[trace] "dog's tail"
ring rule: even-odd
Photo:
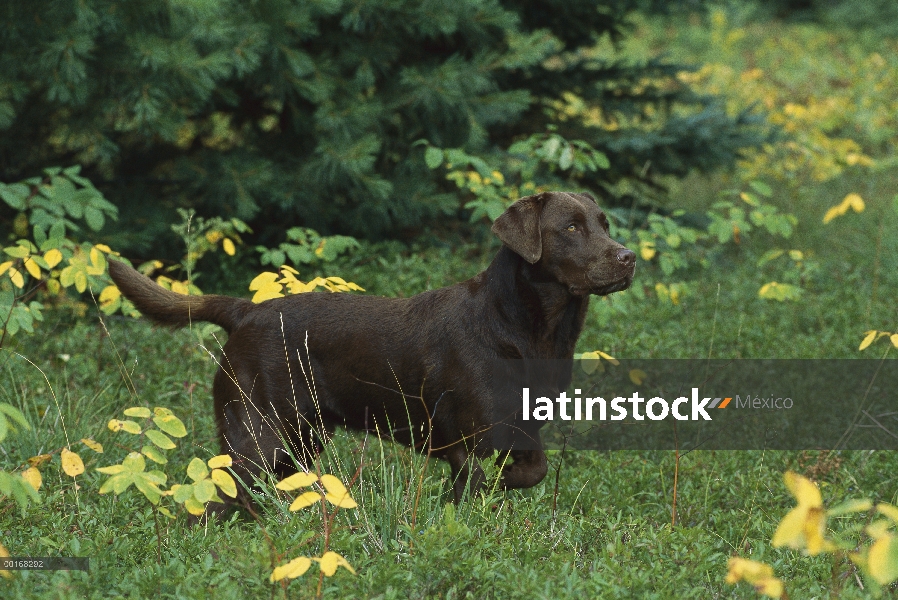
[[[108,261],[110,276],[123,295],[132,302],[141,313],[158,323],[176,327],[185,326],[192,322],[210,322],[222,327],[230,334],[254,305],[248,300],[217,295],[188,296],[169,291],[122,262],[115,260]]]

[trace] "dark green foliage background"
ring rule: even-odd
[[[583,51],[605,35],[615,41],[627,33],[627,15],[639,7],[652,9],[652,3],[579,0],[375,0],[353,3],[336,0],[267,0],[255,2],[196,0],[152,0],[139,2],[39,0],[7,3],[0,9],[0,181],[12,182],[39,173],[44,166],[82,164],[86,175],[121,209],[121,222],[105,239],[121,251],[145,255],[179,255],[180,247],[168,229],[178,207],[195,207],[201,215],[249,220],[262,242],[280,242],[287,227],[298,225],[368,238],[403,237],[421,232],[421,226],[458,215],[460,200],[454,187],[424,165],[422,149],[412,144],[423,138],[435,145],[489,154],[530,133],[545,131],[555,118],[546,103],[568,90],[609,112],[623,115],[631,125],[612,132],[566,122],[558,132],[570,139],[585,139],[610,157],[611,169],[569,185],[613,197],[613,184],[630,179],[654,190],[661,176],[730,165],[740,149],[762,139],[750,116],[727,117],[716,98],[696,96],[673,77],[683,66],[656,60],[639,65],[614,58],[596,59]]]

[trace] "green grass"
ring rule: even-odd
[[[727,557],[736,554],[772,563],[795,597],[862,597],[850,566],[841,563],[832,575],[830,561],[770,547],[772,532],[792,503],[780,480],[787,468],[815,474],[829,503],[860,495],[894,503],[898,497],[898,456],[885,452],[802,453],[693,451],[682,458],[678,477],[677,526],[670,526],[674,462],[673,452],[581,452],[550,455],[551,475],[535,489],[489,495],[449,509],[448,468],[405,449],[342,431],[326,453],[323,468],[349,479],[363,457],[362,477],[353,491],[361,508],[340,513],[332,545],[359,570],[357,578],[343,571],[325,582],[326,597],[546,597],[663,598],[754,597],[749,587],[724,584]],[[107,319],[109,338],[98,322],[50,311],[38,337],[19,337],[3,355],[0,399],[23,409],[34,428],[10,437],[2,446],[4,464],[11,468],[26,458],[92,436],[106,446],[104,455],[81,448],[89,472],[78,479],[80,490],[55,465],[44,468],[43,504],[20,511],[8,501],[0,510],[0,539],[16,555],[74,555],[91,557],[91,572],[24,572],[11,582],[1,582],[4,598],[135,597],[237,598],[285,595],[266,581],[273,564],[297,555],[320,553],[320,519],[314,511],[288,513],[285,502],[268,493],[263,499],[258,523],[246,515],[204,528],[188,528],[184,518],[162,522],[161,564],[157,563],[156,522],[147,502],[131,489],[120,497],[96,494],[102,478],[93,468],[120,461],[128,435],[108,432],[105,422],[133,403],[172,407],[188,426],[187,443],[172,455],[170,473],[182,479],[189,456],[210,457],[218,452],[210,401],[214,365],[192,332],[156,329],[141,320]],[[749,247],[724,257],[702,273],[692,292],[678,307],[652,298],[639,302],[620,297],[595,303],[580,349],[603,348],[623,357],[856,357],[860,334],[869,327],[886,327],[893,310],[886,294],[872,302],[870,270],[876,257],[864,248],[845,255],[821,250],[822,272],[800,304],[759,300],[755,292],[766,277],[755,268]],[[395,252],[346,274],[377,292],[417,291],[459,279],[479,270],[492,252],[469,247],[400,255]],[[314,568],[288,588],[287,597],[313,597],[318,579]],[[895,269],[882,270],[880,289],[895,289]],[[127,369],[138,395],[129,392],[122,369]],[[847,221],[834,227],[848,235],[855,225]]]

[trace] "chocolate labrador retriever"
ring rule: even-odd
[[[123,263],[111,260],[108,270],[120,290],[144,315],[164,325],[183,326],[195,320],[221,325],[229,334],[212,387],[222,450],[235,458],[234,470],[249,486],[263,470],[285,475],[296,471],[296,459],[307,464],[337,425],[384,434],[448,460],[453,473],[455,498],[460,501],[468,485],[477,490],[485,480],[477,460],[494,452],[488,431],[493,418],[490,364],[496,359],[571,359],[582,328],[591,294],[605,295],[628,288],[634,276],[635,254],[609,237],[607,218],[590,195],[549,191],[517,200],[491,227],[503,245],[487,270],[464,282],[407,298],[387,298],[337,293],[306,293],[254,304],[247,300],[216,295],[184,296],[168,291]],[[546,456],[538,444],[535,449],[505,451],[501,484],[505,489],[534,487],[547,473]]]

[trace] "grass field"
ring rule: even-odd
[[[475,498],[456,507],[450,503],[449,467],[374,438],[340,431],[322,458],[322,469],[347,481],[362,466],[353,494],[360,508],[339,512],[330,544],[356,568],[356,577],[343,569],[322,584],[326,598],[755,598],[750,585],[726,585],[727,558],[737,555],[771,563],[793,598],[861,598],[869,596],[848,558],[812,557],[770,546],[771,535],[794,502],[782,483],[782,473],[790,468],[818,481],[827,505],[858,496],[898,504],[898,456],[889,452],[692,451],[680,459],[677,483],[677,524],[671,525],[675,459],[674,452],[550,453],[550,475],[536,488]],[[143,321],[107,317],[103,326],[90,307],[86,318],[51,310],[35,336],[15,338],[0,355],[0,399],[22,409],[33,428],[10,436],[0,447],[0,463],[12,470],[28,458],[90,437],[105,445],[104,455],[80,448],[88,471],[75,482],[52,466],[43,471],[42,503],[20,511],[13,502],[0,503],[0,540],[16,556],[89,556],[91,572],[21,572],[12,580],[0,580],[0,598],[195,598],[314,597],[319,580],[316,567],[285,588],[267,582],[272,567],[299,554],[321,554],[321,516],[312,509],[293,514],[271,488],[261,495],[257,518],[242,513],[204,527],[189,528],[183,516],[172,521],[154,514],[148,502],[132,489],[119,496],[97,494],[103,477],[93,469],[122,459],[127,439],[106,429],[106,423],[130,405],[169,406],[189,429],[184,444],[168,458],[179,478],[191,455],[207,458],[219,453],[211,409],[211,382],[215,367],[195,332],[158,329]],[[891,207],[896,178],[883,170],[871,176],[853,173],[802,188],[801,195],[785,202],[800,218],[792,244],[811,252],[819,267],[799,302],[779,302],[758,298],[758,288],[776,277],[775,269],[756,265],[767,246],[762,238],[719,253],[707,267],[689,272],[691,289],[678,305],[649,296],[637,301],[630,292],[593,302],[579,351],[600,349],[622,358],[880,358],[887,350],[881,342],[861,354],[857,349],[865,330],[898,328],[898,212]],[[376,294],[405,296],[465,279],[485,267],[497,247],[484,240],[426,248],[368,247],[364,255],[335,264],[333,271]],[[724,176],[682,183],[674,188],[673,205],[698,206],[725,183]],[[862,190],[869,208],[822,226],[821,215],[848,192]],[[661,277],[651,266],[638,265],[636,286]],[[863,520],[856,519],[833,523],[834,530]],[[208,336],[201,342],[214,351],[216,342]]]

